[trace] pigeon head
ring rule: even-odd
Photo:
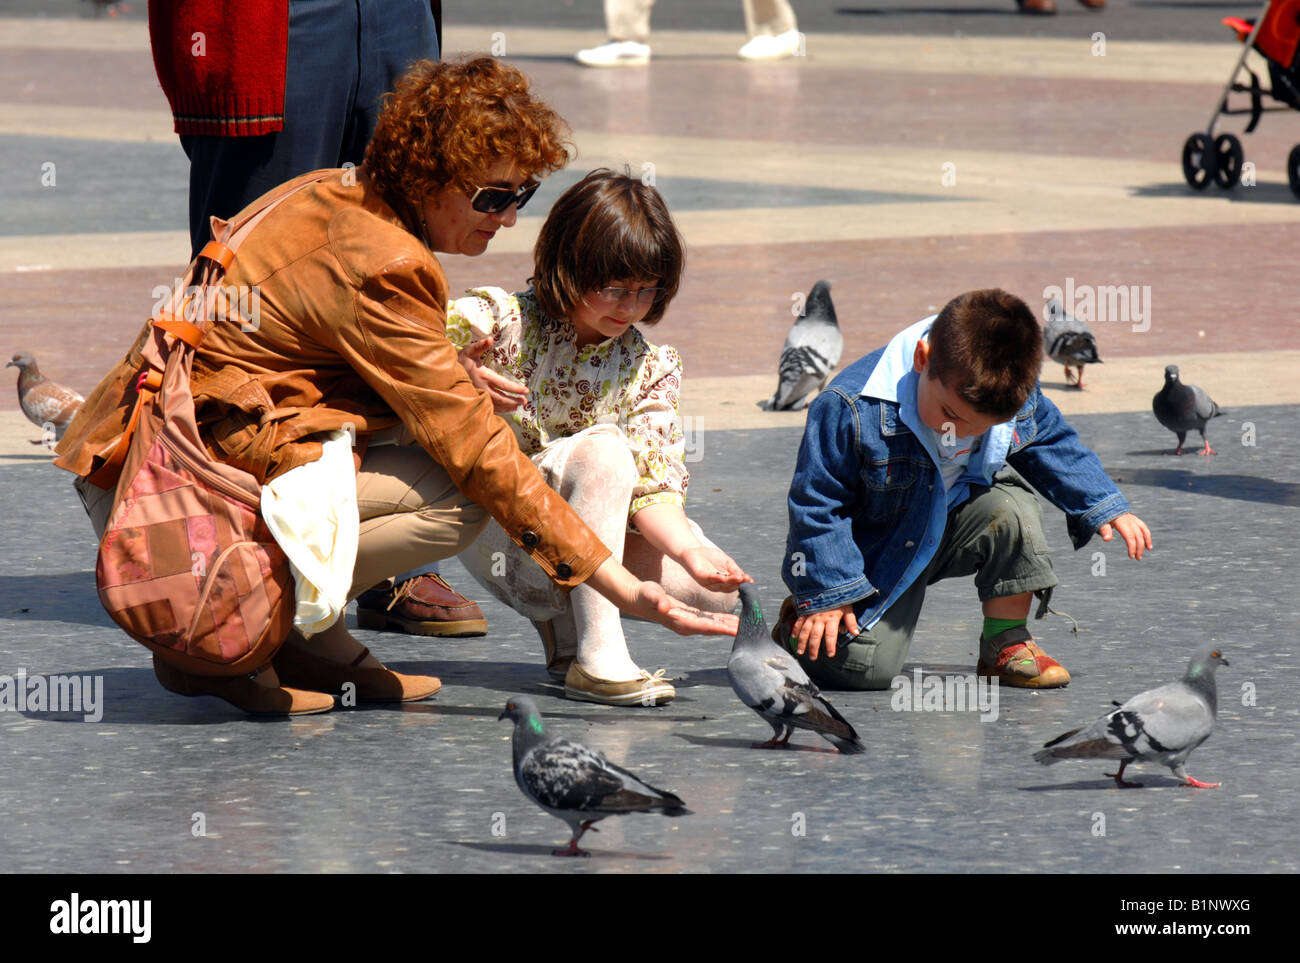
[[[1053,298],[1047,304],[1045,308],[1045,320],[1049,323],[1055,319],[1064,316],[1064,306],[1060,300]]]
[[[739,593],[742,605],[736,639],[737,644],[755,640],[762,642],[767,639],[768,635],[756,588],[752,583],[744,583],[739,586]]]
[[[17,367],[22,371],[29,369],[36,370],[36,362],[34,357],[28,352],[21,351],[14,354],[11,361],[6,364],[6,367],[13,366]]]
[[[1165,368],[1165,377],[1166,383],[1175,383],[1179,381],[1179,368],[1174,365],[1170,365]]]
[[[830,282],[820,279],[812,288],[805,302],[804,317],[818,318],[837,323],[837,316],[830,295]]]
[[[1223,657],[1221,649],[1216,646],[1210,646],[1203,649],[1195,655],[1188,666],[1187,677],[1190,680],[1207,676],[1212,679],[1218,665],[1229,666],[1228,661]]]
[[[543,727],[541,717],[533,700],[526,696],[515,696],[510,699],[501,713],[498,717],[498,721],[508,718],[517,724],[522,723],[532,728],[535,734],[541,735]]]

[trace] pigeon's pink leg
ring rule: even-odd
[[[1198,455],[1217,455],[1217,452],[1211,448],[1207,438],[1203,449],[1197,452]]]
[[[594,820],[590,820],[581,824],[578,833],[571,841],[567,850],[553,850],[553,855],[558,856],[573,856],[590,857],[590,852],[580,849],[577,845],[578,841],[587,830],[598,831],[594,826]]]
[[[1065,373],[1065,377],[1067,385],[1073,384],[1073,380],[1071,376],[1071,369],[1069,365],[1065,365],[1064,368]]]
[[[1196,788],[1216,788],[1221,786],[1221,783],[1206,783],[1189,776],[1187,776],[1183,785]]]
[[[1105,774],[1115,779],[1118,788],[1140,788],[1142,784],[1123,780],[1123,773],[1128,763],[1127,760],[1120,764],[1118,772],[1111,774]]]
[[[787,748],[788,740],[793,731],[793,727],[786,727],[784,737],[779,737],[775,734],[771,739],[764,743],[757,743],[751,744],[751,748]]]
[[[1081,390],[1084,388],[1083,379],[1082,381],[1084,366],[1079,364],[1078,369],[1078,378],[1076,383],[1076,387]]]

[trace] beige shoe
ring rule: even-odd
[[[653,675],[641,669],[641,678],[618,682],[599,679],[585,672],[575,661],[570,665],[565,680],[565,698],[615,706],[657,706],[666,704],[675,698],[675,688],[663,679],[666,670],[660,669]]]

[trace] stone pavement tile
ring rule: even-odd
[[[104,678],[103,718],[89,723],[72,713],[0,712],[0,806],[6,829],[0,872],[517,871],[554,872],[853,871],[923,872],[1296,872],[1297,797],[1291,755],[1300,720],[1282,682],[1300,669],[1293,628],[1300,611],[1294,549],[1286,537],[1300,512],[1294,406],[1234,410],[1218,458],[1166,457],[1166,432],[1138,414],[1082,416],[1073,421],[1153,530],[1156,549],[1140,564],[1095,540],[1078,553],[1068,550],[1061,513],[1045,508],[1046,530],[1061,583],[1053,604],[1082,623],[1076,639],[1062,618],[1030,623],[1046,649],[1071,668],[1071,687],[1056,692],[999,691],[998,712],[894,712],[890,692],[832,694],[869,747],[861,757],[810,751],[821,741],[797,732],[794,751],[750,750],[768,729],[732,695],[725,677],[726,640],[677,637],[657,627],[625,622],[633,653],[642,666],[669,669],[680,697],[663,710],[617,709],[567,702],[544,676],[537,639],[524,620],[485,600],[491,632],[483,639],[441,641],[358,631],[358,637],[399,670],[435,672],[446,685],[433,701],[401,708],[341,711],[291,722],[249,720],[218,700],[174,697],[153,681],[145,651],[109,625],[94,595],[90,530],[65,479],[44,465],[0,466],[0,491],[12,520],[0,559],[0,673],[91,674]],[[1201,791],[1179,788],[1166,770],[1148,765],[1129,769],[1147,788],[1118,791],[1100,763],[1072,762],[1041,769],[1031,755],[1044,741],[1100,715],[1111,703],[1181,674],[1189,650],[1206,639],[1220,642],[1231,665],[1219,673],[1219,727],[1191,759],[1193,775],[1225,786]],[[676,821],[642,815],[601,823],[590,860],[559,860],[547,854],[566,839],[566,827],[525,800],[511,777],[509,727],[495,716],[515,692],[532,693],[554,731],[584,741],[683,797],[696,814]],[[692,469],[691,515],[756,578],[769,619],[785,594],[778,576],[786,529],[784,499],[800,435],[794,430],[712,432]],[[906,671],[955,676],[972,672],[980,618],[971,587],[953,581],[932,587]],[[1255,447],[1227,443],[1244,419],[1256,424]],[[457,563],[446,565],[448,579],[473,596],[476,588]],[[193,835],[200,813],[207,836]]]

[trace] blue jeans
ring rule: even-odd
[[[182,136],[180,142],[191,162],[189,205],[192,259],[209,239],[209,216],[232,217],[263,193],[299,175],[314,170],[360,164],[376,124],[381,98],[414,61],[440,57],[434,19],[428,0],[290,0],[283,131],[254,137]]]

